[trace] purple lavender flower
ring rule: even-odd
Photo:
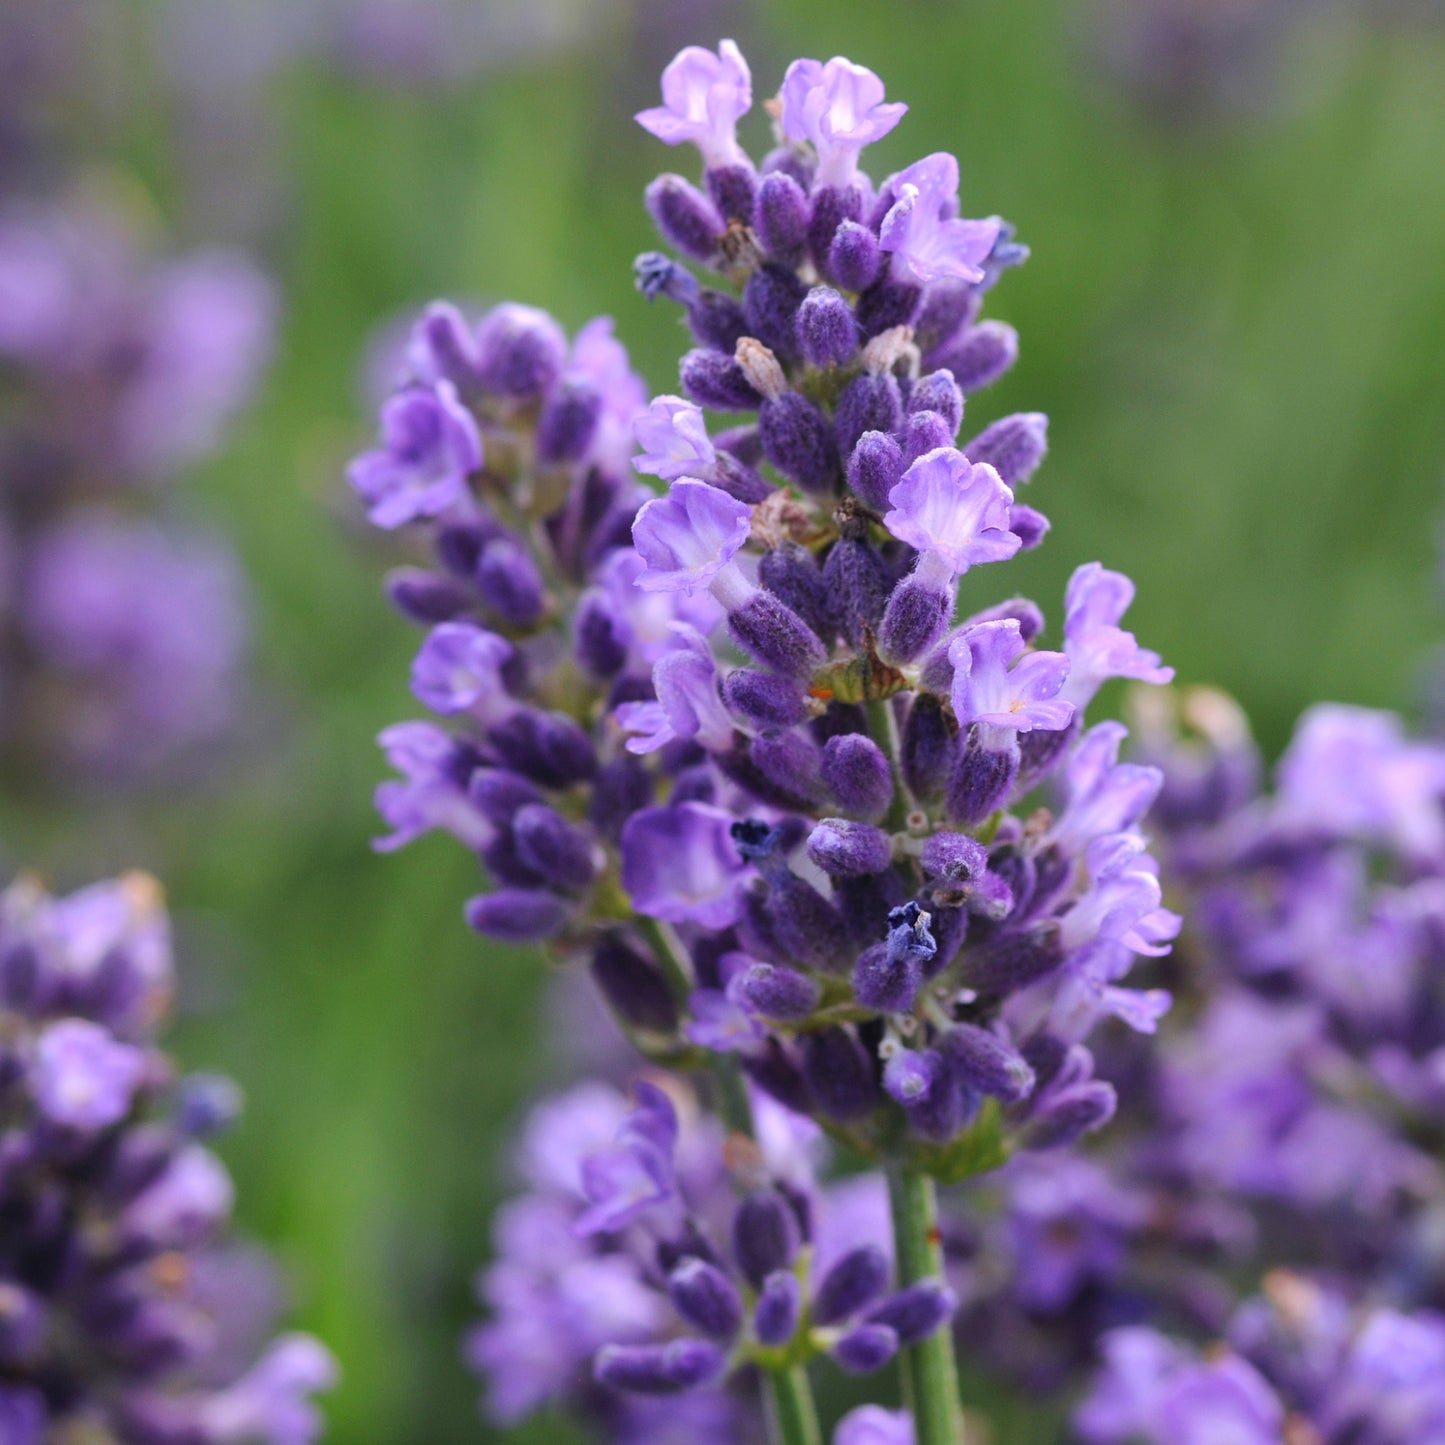
[[[817,152],[818,162],[815,185],[844,187],[853,182],[861,149],[885,137],[906,114],[907,105],[885,102],[883,82],[871,71],[838,56],[825,63],[806,59],[794,61],[787,70],[781,93],[781,124],[785,137],[796,142],[810,142]]]
[[[1026,652],[1018,622],[1012,618],[980,623],[961,632],[949,646],[949,659],[953,666],[952,702],[960,724],[979,724],[998,731],[1027,732],[1036,728],[1054,731],[1066,728],[1073,718],[1074,705],[1058,697],[1069,672],[1070,662],[1062,653]]]
[[[734,922],[740,910],[744,868],[731,837],[732,817],[725,809],[690,801],[637,812],[626,824],[621,838],[622,880],[635,908],[642,914],[672,922],[695,922],[714,929]]]
[[[634,544],[648,567],[636,580],[644,590],[693,592],[708,585],[730,586],[726,570],[748,537],[751,513],[747,507],[717,489],[685,477],[673,485],[667,496],[647,503],[638,514],[633,529]]]
[[[665,69],[662,78],[664,105],[643,111],[635,117],[640,125],[668,145],[695,143],[707,168],[742,164],[746,159],[736,142],[735,123],[752,107],[751,71],[734,41],[722,40],[716,53],[695,46],[685,47]]]
[[[881,223],[879,248],[893,254],[895,273],[921,284],[948,279],[977,284],[986,278],[984,267],[1000,234],[999,220],[973,221],[958,219],[958,162],[952,155],[940,152],[925,158],[890,179],[885,188],[898,198]]]
[[[916,549],[926,559],[936,559],[952,578],[979,564],[1007,560],[1019,550],[1019,540],[1008,528],[1008,512],[1013,495],[990,466],[972,466],[964,455],[950,446],[931,451],[912,463],[888,495],[892,507],[883,520],[890,533]]]
[[[1070,673],[1064,695],[1081,709],[1085,708],[1103,682],[1119,676],[1157,684],[1171,682],[1174,669],[1161,666],[1158,655],[1139,646],[1134,636],[1117,625],[1134,598],[1134,586],[1124,575],[1110,571],[1093,562],[1076,569],[1066,590],[1065,651],[1070,661]]]

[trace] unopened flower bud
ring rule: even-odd
[[[791,1340],[797,1328],[801,1314],[801,1289],[797,1276],[786,1269],[772,1272],[764,1281],[755,1307],[754,1318],[754,1332],[760,1344],[766,1347],[779,1347]]]
[[[838,286],[854,293],[862,292],[872,285],[879,273],[881,258],[877,238],[871,230],[856,221],[849,220],[841,223],[835,232],[829,253],[827,269]]]
[[[888,1259],[876,1245],[866,1244],[854,1248],[837,1260],[823,1277],[815,1293],[811,1316],[818,1325],[826,1327],[853,1316],[873,1302],[887,1288],[890,1272]]]
[[[840,366],[851,360],[858,350],[857,332],[851,309],[838,292],[827,286],[815,286],[807,294],[797,312],[796,321],[798,343],[804,360],[817,367]]]
[[[764,176],[759,188],[755,213],[755,230],[762,248],[773,260],[792,267],[800,259],[805,245],[810,214],[809,202],[803,189],[793,177],[780,171],[774,171]]]
[[[982,389],[996,381],[1014,365],[1018,355],[1018,336],[1014,328],[1002,322],[989,320],[981,322],[969,328],[954,342],[931,357],[932,364],[950,370],[957,384],[966,395]]]
[[[824,747],[821,768],[821,776],[843,809],[875,821],[885,813],[893,798],[894,782],[887,757],[873,740],[862,734],[851,733],[830,738]]]
[[[1047,451],[1047,417],[1039,413],[1020,413],[1004,417],[992,424],[961,449],[972,463],[992,465],[1005,483],[1011,488],[1028,481],[1041,463]]]
[[[649,184],[644,195],[647,208],[660,234],[680,252],[700,262],[710,263],[718,257],[721,236],[727,228],[710,199],[680,176],[665,173]]]

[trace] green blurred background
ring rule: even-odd
[[[968,213],[1007,215],[1035,254],[992,295],[989,312],[1019,327],[1023,358],[1007,380],[970,403],[970,429],[1015,408],[1049,412],[1053,453],[1027,495],[1054,523],[1048,543],[1009,575],[1058,615],[1063,582],[1077,562],[1098,558],[1137,579],[1134,625],[1191,682],[1212,681],[1240,697],[1273,752],[1303,706],[1320,697],[1410,708],[1445,619],[1436,584],[1445,463],[1445,26],[1304,15],[1282,39],[1279,76],[1192,118],[1142,105],[1098,61],[1108,33],[1087,0],[794,0],[750,7],[681,0],[626,9],[586,4],[576,37],[440,85],[399,85],[305,56],[268,71],[259,94],[265,124],[214,164],[198,149],[194,107],[159,75],[144,24],[127,36],[106,123],[82,138],[88,162],[121,168],[183,242],[218,229],[194,199],[198,166],[215,194],[252,166],[268,176],[248,229],[285,291],[281,348],[262,395],[229,449],[195,480],[205,508],[236,539],[257,593],[257,698],[264,738],[203,797],[4,813],[6,849],[67,883],[139,863],[165,876],[182,934],[188,1013],[173,1042],[186,1064],[230,1070],[248,1091],[248,1115],[223,1150],[238,1179],[241,1223],[279,1249],[294,1281],[300,1319],[337,1351],[346,1377],[329,1404],[332,1442],[492,1440],[457,1352],[492,1207],[507,1189],[506,1134],[569,1040],[544,1038],[543,967],[469,935],[460,918],[476,872],[450,840],[428,839],[389,859],[369,852],[378,729],[415,711],[404,684],[414,636],[379,600],[386,550],[367,534],[338,481],[346,457],[371,437],[360,362],[378,323],[432,296],[523,299],[552,309],[569,328],[607,311],[655,390],[672,390],[683,336],[674,310],[646,306],[631,288],[630,258],[654,244],[639,197],[657,170],[693,166],[630,124],[675,46],[735,33],[751,59],[758,95],[771,94],[791,56],[845,54],[876,69],[911,113],[867,163],[876,176],[935,148],[960,154]],[[999,1439],[1052,1438],[1015,1417]],[[550,1421],[506,1439],[566,1439]]]

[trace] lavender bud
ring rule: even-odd
[[[924,355],[924,364],[931,369],[935,366],[934,353],[976,319],[982,306],[982,297],[978,289],[966,283],[955,281],[934,282],[928,287],[914,323],[914,340]]]
[[[807,1034],[802,1043],[804,1076],[817,1106],[825,1116],[839,1122],[848,1122],[869,1113],[879,1101],[872,1062],[853,1030],[842,1027],[832,1027]]]
[[[866,1307],[884,1291],[889,1281],[890,1269],[888,1259],[877,1246],[866,1244],[854,1248],[837,1260],[824,1276],[816,1291],[811,1314],[816,1324],[826,1327],[856,1314]]]
[[[964,397],[952,374],[944,368],[923,376],[914,383],[908,399],[909,413],[932,412],[937,413],[949,429],[948,443],[956,437],[964,412]]]
[[[1005,745],[998,749],[982,739],[979,728],[973,727],[960,742],[948,780],[945,807],[950,818],[967,826],[979,824],[1006,802],[1013,789],[1019,771],[1020,751],[1015,734],[1009,733]]]
[[[837,630],[830,620],[831,613],[821,575],[811,553],[798,543],[789,541],[762,556],[759,566],[759,583],[806,621],[815,634],[826,644],[832,640]]]
[[[808,230],[808,245],[820,274],[829,275],[828,264],[835,235],[843,221],[861,221],[863,198],[860,190],[854,187],[823,186],[812,195],[812,213]]]
[[[841,472],[837,445],[827,418],[811,401],[796,392],[788,391],[774,399],[763,401],[759,413],[759,433],[765,455],[781,473],[807,492],[824,493],[834,490]]]
[[[930,411],[919,411],[909,416],[904,425],[903,450],[905,463],[909,464],[939,447],[952,446],[955,431],[950,430],[946,419],[937,413]]]
[[[842,1370],[850,1374],[861,1375],[873,1373],[888,1364],[897,1353],[899,1342],[896,1332],[884,1325],[864,1324],[855,1328],[842,1337],[832,1349],[833,1357]]]
[[[759,589],[753,592],[742,605],[728,615],[729,630],[741,647],[757,660],[784,676],[808,678],[826,661],[827,654],[821,642],[800,616],[769,591]]]
[[[759,182],[758,177],[750,163],[710,166],[704,175],[710,198],[724,217],[749,225],[753,223]]]
[[[423,344],[438,372],[453,384],[463,399],[471,399],[478,389],[477,365],[473,340],[466,322],[458,310],[450,304],[439,302],[427,306],[418,329]]]
[[[850,220],[840,224],[835,233],[828,255],[828,270],[839,287],[857,293],[866,290],[876,279],[880,268],[881,256],[876,235],[865,226]]]
[[[625,634],[610,602],[598,595],[584,596],[579,600],[574,627],[574,650],[578,663],[592,676],[603,679],[614,677],[626,666],[629,649]]]
[[[678,1023],[678,1011],[661,970],[653,959],[636,948],[620,932],[610,931],[595,946],[591,964],[592,976],[610,1006],[620,1019],[633,1028],[664,1034],[674,1034]]]
[[[503,942],[522,943],[539,942],[554,936],[566,925],[570,912],[569,904],[546,890],[510,887],[469,900],[465,909],[466,922],[476,931]]]
[[[1062,729],[1034,729],[1020,736],[1020,767],[1015,787],[1018,792],[1027,791],[1053,772],[1066,755],[1078,732],[1077,721]]]
[[[389,599],[399,612],[409,620],[427,625],[449,621],[468,611],[474,602],[468,589],[449,578],[419,568],[396,568],[385,578],[385,587]]]
[[[482,385],[489,391],[520,401],[542,396],[561,375],[567,352],[566,336],[551,317],[533,308],[509,303],[496,307],[481,320],[477,334],[478,375]]]
[[[1009,509],[1009,530],[1020,538],[1021,545],[1020,550],[1027,551],[1036,548],[1050,529],[1049,521],[1042,513],[1033,508],[1023,504],[1013,504]]]
[[[508,826],[516,812],[525,805],[544,802],[542,794],[532,782],[519,774],[503,768],[479,768],[471,775],[467,791],[470,799],[489,822],[497,826]]]
[[[735,977],[728,990],[749,1011],[774,1020],[790,1022],[807,1018],[817,1006],[821,991],[812,980],[792,970],[766,963],[757,963]]]
[[[777,1038],[767,1038],[759,1051],[742,1056],[743,1067],[750,1080],[771,1097],[796,1113],[809,1114],[813,1106],[805,1079],[797,1064]]]
[[[663,174],[648,185],[645,192],[645,203],[659,233],[680,252],[700,262],[709,263],[718,257],[720,238],[727,228],[709,198],[681,177],[674,174]]]
[[[824,747],[820,775],[843,809],[875,821],[883,816],[892,801],[894,784],[889,761],[878,745],[865,735],[854,733],[830,738]]]
[[[546,604],[545,585],[536,565],[525,547],[509,537],[501,537],[487,542],[478,560],[475,575],[477,589],[485,605],[505,623],[521,628],[533,627],[542,617]]]
[[[1063,956],[1056,926],[1047,925],[1024,933],[1007,933],[982,945],[970,948],[965,982],[978,993],[992,996],[1005,996],[1047,976],[1061,965]]]
[[[969,1087],[1007,1103],[1019,1102],[1032,1092],[1035,1081],[1034,1072],[1022,1055],[989,1030],[970,1024],[960,1024],[942,1037],[941,1044],[951,1064]]]
[[[1083,1134],[1096,1130],[1109,1122],[1117,1109],[1117,1096],[1112,1086],[1105,1082],[1091,1080],[1063,1091],[1036,1112],[1022,1133],[1019,1142],[1021,1148],[1038,1151],[1062,1148],[1074,1144]]]
[[[176,1108],[176,1122],[181,1131],[194,1139],[211,1138],[231,1128],[242,1112],[243,1096],[239,1086],[226,1076],[204,1073],[186,1076],[180,1083]]]
[[[591,737],[575,720],[561,713],[546,713],[533,709],[521,708],[488,730],[487,738],[506,764],[546,787],[561,788],[589,779],[596,771],[597,761]]]
[[[884,871],[891,863],[892,851],[891,838],[883,830],[866,823],[828,817],[819,822],[810,834],[807,845],[808,856],[822,871],[835,876],[861,876]]]
[[[849,951],[847,933],[838,911],[810,883],[790,875],[775,886],[768,900],[768,912],[779,943],[790,956],[808,966],[823,970],[833,970]]]
[[[902,449],[894,438],[883,431],[869,430],[859,435],[848,460],[847,477],[849,487],[867,505],[877,511],[885,511],[889,506],[889,493],[901,478],[905,465]]]
[[[755,468],[763,456],[756,425],[743,425],[726,430],[714,436],[714,445],[718,452],[728,454],[745,467]]]
[[[756,1288],[761,1288],[765,1279],[775,1271],[788,1269],[796,1258],[801,1242],[797,1216],[785,1197],[777,1190],[765,1189],[750,1194],[739,1205],[734,1218],[732,1238],[733,1255],[744,1277]]]
[[[822,570],[824,587],[846,639],[855,649],[863,644],[865,633],[877,628],[886,608],[893,581],[879,551],[866,541],[856,540],[845,535],[838,540],[829,551]]]
[[[962,449],[972,463],[992,465],[1005,483],[1011,488],[1028,481],[1041,463],[1047,451],[1047,416],[1039,413],[1021,413],[1004,417],[989,426]]]
[[[743,307],[752,335],[778,357],[789,361],[798,356],[797,316],[809,288],[792,271],[770,263],[763,266],[749,276],[743,291]]]
[[[704,1334],[719,1340],[730,1340],[739,1330],[742,1320],[742,1303],[735,1285],[721,1269],[696,1257],[688,1257],[672,1271],[668,1279],[668,1294],[674,1308],[682,1319]]]
[[[957,340],[930,358],[931,364],[950,370],[957,384],[965,394],[971,394],[995,382],[1013,366],[1018,356],[1018,337],[1015,329],[1002,322],[989,320],[982,322],[970,328]]]
[[[952,722],[944,713],[939,699],[928,692],[916,696],[905,720],[901,742],[901,768],[910,791],[921,800],[934,801],[943,792],[951,767],[956,744],[956,736]]]
[[[724,678],[721,689],[723,700],[730,710],[740,714],[756,728],[789,728],[806,720],[811,715],[807,697],[800,684],[791,678],[737,667]]]
[[[924,966],[936,955],[937,947],[928,925],[928,916],[913,902],[890,912],[887,940],[867,948],[858,958],[853,977],[855,995],[860,1003],[879,1012],[896,1013],[911,1009],[924,980]]]
[[[762,399],[734,358],[709,350],[691,350],[684,356],[680,365],[680,383],[686,395],[701,406],[722,411],[754,411],[761,405]]]
[[[433,543],[437,558],[442,566],[459,578],[470,582],[483,547],[491,538],[504,534],[501,528],[494,526],[440,526]]]
[[[715,1345],[697,1339],[682,1338],[665,1345],[608,1345],[599,1350],[595,1358],[593,1373],[598,1383],[618,1390],[649,1395],[667,1395],[697,1388],[712,1381],[723,1369],[726,1357]]]
[[[542,462],[552,464],[577,461],[586,453],[595,436],[604,401],[600,391],[588,381],[564,379],[546,398],[538,418],[536,437],[537,455]]]
[[[758,191],[755,219],[756,234],[763,249],[773,260],[788,266],[794,266],[801,257],[806,240],[810,211],[807,195],[794,178],[780,171],[774,171],[764,176]]]
[[[965,628],[984,621],[1000,619],[1012,619],[1018,622],[1022,640],[1026,643],[1031,642],[1043,632],[1045,620],[1041,609],[1028,598],[1014,597],[973,615],[963,624]]]
[[[689,327],[695,339],[703,346],[730,356],[734,355],[738,341],[750,332],[750,325],[741,305],[731,296],[710,288],[699,288],[687,305]]]
[[[775,1271],[765,1279],[755,1308],[754,1330],[759,1343],[766,1347],[779,1347],[791,1340],[797,1328],[801,1312],[801,1289],[797,1277],[789,1271]]]
[[[935,1281],[923,1281],[899,1291],[885,1300],[870,1313],[869,1323],[893,1329],[902,1345],[911,1345],[928,1336],[945,1325],[952,1317],[957,1308],[957,1298],[951,1289]]]
[[[938,832],[929,837],[923,844],[920,854],[920,863],[927,876],[950,883],[968,882],[982,875],[987,865],[987,850],[973,838],[963,834],[948,832]]]
[[[869,875],[859,878],[836,878],[832,880],[833,903],[843,921],[850,948],[854,952],[877,941],[882,919],[906,901],[906,891],[898,873],[891,869],[884,873]]]
[[[840,366],[849,362],[858,350],[857,330],[851,310],[838,292],[827,286],[815,286],[807,294],[798,311],[796,320],[798,343],[804,360],[817,367]]]
[[[836,410],[835,427],[838,449],[844,455],[849,456],[865,432],[894,433],[902,424],[902,398],[896,379],[890,374],[875,375],[865,372],[852,380],[840,395]]]
[[[855,312],[860,327],[865,337],[871,338],[898,326],[911,326],[918,311],[922,296],[920,288],[914,284],[897,282],[885,272],[873,285],[860,295]]]
[[[878,652],[883,661],[897,665],[911,662],[925,652],[945,630],[953,609],[954,598],[951,589],[940,586],[911,573],[897,585],[889,599],[878,630]]]
[[[962,1082],[935,1050],[916,1052],[905,1049],[889,1060],[884,1072],[884,1088],[904,1110],[913,1131],[929,1141],[944,1143],[958,1136],[977,1098],[966,1093]]]

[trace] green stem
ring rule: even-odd
[[[821,1445],[822,1436],[810,1385],[803,1366],[793,1366],[782,1370],[766,1372],[766,1396],[770,1435],[776,1445]]]
[[[901,1360],[905,1402],[914,1415],[916,1445],[962,1445],[963,1437],[958,1384],[951,1332],[945,1328],[903,1351]],[[888,1172],[888,1186],[900,1283],[904,1286],[942,1277],[943,1265],[938,1229],[936,1191],[932,1178],[893,1165]]]

